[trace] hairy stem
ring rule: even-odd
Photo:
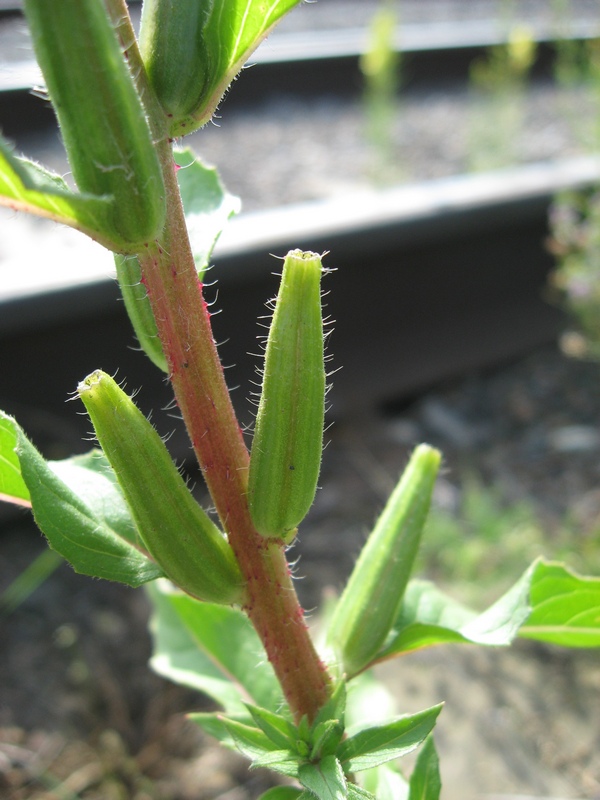
[[[160,241],[151,244],[138,257],[170,372],[173,389],[208,487],[246,582],[246,610],[264,645],[292,711],[298,719],[306,714],[311,720],[329,697],[330,679],[314,648],[292,581],[282,545],[265,539],[254,530],[248,509],[247,494],[249,455],[230,398],[212,334],[209,311],[203,298],[190,247],[169,144],[160,145],[167,195],[168,221]]]
[[[129,20],[121,0],[109,0],[110,11],[147,111],[163,170],[167,205],[167,220],[162,236],[137,255],[169,368],[174,393],[208,487],[246,582],[246,610],[261,639],[296,720],[305,715],[312,720],[331,692],[331,679],[314,648],[292,581],[282,544],[267,541],[256,532],[251,521],[247,501],[249,455],[232,405],[213,337],[208,309],[203,297],[189,242],[170,144],[165,135],[166,126],[148,82]]]

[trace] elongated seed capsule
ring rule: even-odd
[[[328,639],[346,674],[351,676],[361,671],[375,658],[391,629],[400,607],[418,549],[423,528],[428,513],[435,480],[439,469],[441,453],[427,445],[420,445],[415,450],[397,486],[393,492],[366,543],[335,609],[328,630]]]
[[[194,499],[174,464],[160,436],[132,401],[106,373],[97,370],[82,381],[76,389],[93,423],[97,438],[116,475],[142,539],[149,552],[171,580],[183,590],[199,599],[224,604],[241,602],[243,581],[232,550],[223,535]]]
[[[133,327],[140,346],[156,366],[164,372],[168,373],[168,367],[158,332],[155,320],[145,286],[142,282],[140,265],[136,256],[126,256],[119,254],[115,254],[115,262],[118,281],[127,312]]]
[[[206,46],[203,39],[203,31],[214,4],[214,0],[144,0],[140,29],[140,49],[149,78],[160,104],[174,125],[194,113],[198,106],[202,104],[209,66]]]
[[[73,176],[80,192],[115,198],[106,218],[102,223],[115,243],[115,249],[131,250],[131,244],[140,244],[155,237],[161,228],[165,217],[165,205],[162,175],[145,114],[115,32],[102,1],[95,0],[25,0],[25,8],[37,57],[52,101],[56,111]]]
[[[263,536],[287,539],[309,510],[315,496],[322,454],[325,390],[323,327],[320,291],[321,257],[315,253],[293,250],[286,256],[278,295],[266,347],[263,382],[250,458],[249,485],[249,505],[254,525]]]

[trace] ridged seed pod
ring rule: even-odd
[[[164,223],[165,205],[162,175],[145,114],[115,32],[101,0],[25,0],[25,9],[36,53],[58,120],[74,179],[80,192],[114,198],[106,217],[101,222],[107,236],[114,241],[116,250],[126,252],[156,236]]]
[[[140,31],[140,49],[151,84],[163,109],[174,124],[192,114],[202,102],[208,77],[207,49],[203,40],[203,31],[214,4],[214,0],[144,0]]]
[[[369,665],[381,648],[398,614],[418,549],[442,455],[427,445],[420,445],[415,450],[397,486],[393,492],[366,543],[335,609],[328,631],[328,640],[345,673],[351,677]]]
[[[91,419],[99,442],[115,473],[142,539],[148,551],[170,579],[184,591],[201,600],[224,604],[241,603],[243,581],[232,550],[225,538],[191,495],[158,433],[133,402],[106,373],[97,370],[81,382],[77,390]]]
[[[286,256],[278,295],[266,347],[263,382],[251,451],[249,478],[249,505],[254,525],[263,536],[287,539],[304,517],[312,504],[316,491],[322,453],[325,395],[324,348],[320,288],[322,270],[321,257],[315,253],[296,250]]]

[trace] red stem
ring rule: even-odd
[[[306,715],[311,721],[330,696],[331,679],[313,644],[294,588],[282,545],[259,536],[252,525],[247,502],[247,490],[249,455],[231,401],[213,337],[209,314],[192,256],[170,145],[165,136],[165,118],[149,85],[124,0],[105,0],[145,107],[162,166],[166,192],[167,220],[162,236],[138,256],[166,359],[174,392],[206,482],[246,582],[246,611],[262,642],[296,721]]]
[[[210,493],[246,581],[246,611],[261,639],[292,711],[297,719],[306,715],[311,721],[330,695],[331,680],[314,647],[294,588],[282,545],[259,535],[252,525],[247,502],[249,455],[231,401],[213,338],[209,314],[197,275],[187,234],[170,148],[165,143],[161,155],[164,165],[167,158],[169,166],[164,170],[167,196],[168,221],[160,241],[148,246],[147,251],[139,255],[143,276],[168,364],[174,392]]]

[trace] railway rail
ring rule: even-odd
[[[264,311],[264,301],[274,294],[276,262],[267,254],[283,254],[291,246],[330,252],[327,263],[336,270],[326,283],[328,311],[336,322],[330,346],[338,372],[331,395],[334,416],[370,408],[417,393],[443,379],[510,358],[555,337],[563,322],[560,312],[544,300],[543,289],[552,261],[545,248],[548,206],[557,191],[600,181],[600,159],[591,157],[529,166],[492,174],[461,176],[246,214],[231,222],[216,250],[214,274],[218,281],[216,337],[231,337],[221,347],[223,362],[234,364],[228,375],[243,409],[257,360],[249,355],[258,332],[256,320]],[[161,377],[133,348],[133,336],[110,274],[110,258],[76,239],[63,242],[63,233],[4,216],[2,220],[4,248],[0,260],[0,354],[4,374],[14,376],[0,388],[0,406],[35,417],[35,399],[43,385],[44,404],[58,429],[69,435],[69,450],[82,432],[65,429],[72,410],[64,405],[65,392],[94,367],[121,374],[131,388],[141,386],[149,407],[169,397]],[[229,114],[249,106],[258,95],[280,90],[310,92],[337,86],[358,90],[357,61],[365,34],[347,29],[318,53],[315,35],[309,59],[300,34],[296,51],[288,34],[273,38],[227,100]],[[402,41],[403,52],[410,51],[413,89],[441,74],[447,79],[464,80],[470,59],[495,41],[492,28],[462,26],[464,37],[459,41],[456,27],[425,41],[423,30],[412,29],[412,46]],[[57,135],[47,107],[17,85],[0,94],[0,126],[17,141],[35,128],[43,140]],[[22,245],[35,233],[40,237],[24,259]],[[550,34],[539,31],[538,38],[550,55]],[[68,271],[52,278],[54,258]],[[580,35],[589,37],[595,32],[588,26]]]

